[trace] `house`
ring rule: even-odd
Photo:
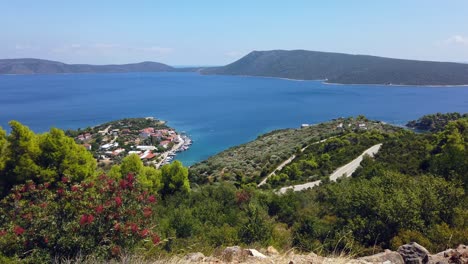
[[[168,147],[171,142],[171,141],[166,140],[161,142],[160,142],[159,146],[166,148]]]
[[[149,160],[155,157],[156,155],[149,150],[146,151],[142,154],[140,155],[140,159],[144,159]]]
[[[309,127],[311,125],[307,124],[303,124],[302,123],[301,128]]]
[[[114,156],[117,156],[126,151],[124,150],[126,149],[120,148],[115,150],[112,152],[113,157]]]
[[[337,128],[343,128],[343,123],[339,123],[337,126]]]
[[[86,149],[90,151],[91,149],[92,151],[92,145],[90,144],[86,144],[88,143],[82,145],[86,148]]]
[[[130,151],[128,152],[129,156],[131,154],[137,154],[137,155],[141,154],[141,151]]]
[[[86,134],[82,134],[77,137],[78,140],[83,141],[93,138],[91,137],[93,136],[89,133],[84,133]]]
[[[105,144],[101,146],[100,145],[100,149],[105,149],[103,150],[108,149],[109,149],[113,147],[118,147],[119,145],[119,143],[117,142],[113,143],[111,143]]]
[[[142,145],[144,146],[137,146],[136,148],[143,151],[150,150],[154,150],[157,148],[154,146],[146,146]]]
[[[149,137],[155,132],[154,128],[148,127],[149,128],[145,128],[141,130],[140,131],[140,137],[144,139]]]

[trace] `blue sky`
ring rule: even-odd
[[[218,65],[231,62],[253,50],[288,49],[301,49],[375,55],[391,57],[427,60],[458,61],[468,62],[468,0],[441,1],[437,0],[366,0],[340,1],[336,0],[318,1],[308,0],[268,1],[258,0],[214,1],[200,0],[145,1],[93,0],[67,1],[43,0],[39,1],[9,0],[0,0],[0,58],[32,57],[57,60],[69,63],[89,63],[98,64],[134,62],[152,60],[174,65]]]

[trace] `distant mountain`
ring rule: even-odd
[[[113,65],[99,65],[77,64],[66,64],[61,62],[38,59],[33,59],[28,58],[24,59],[0,59],[0,74],[45,74],[68,73],[106,73],[139,72],[151,72],[174,71],[173,67],[157,62],[144,62],[131,64]]]
[[[287,51],[283,50],[273,50],[271,51],[254,51],[242,58],[228,65],[220,67],[205,68],[199,71],[204,74],[237,75],[275,77],[305,80],[325,80],[330,83],[353,84],[382,84],[405,85],[468,85],[468,64],[445,62],[437,62],[396,59],[372,56],[298,50]]]

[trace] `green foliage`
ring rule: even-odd
[[[112,166],[108,173],[109,176],[115,179],[120,179],[124,177],[129,174],[133,174],[136,176],[137,180],[142,187],[149,190],[153,193],[157,193],[162,187],[162,171],[150,166],[144,166],[139,156],[135,154],[131,154],[122,159],[121,164]]]
[[[123,176],[129,174],[129,173],[136,174],[140,172],[143,168],[144,165],[138,155],[134,154],[131,154],[122,159],[122,161],[120,165],[120,171]]]
[[[162,173],[162,187],[161,194],[164,196],[173,194],[177,192],[181,192],[186,193],[190,192],[190,185],[188,177],[188,169],[182,165],[182,163],[178,161],[175,161],[171,164],[164,165],[161,169]]]
[[[63,131],[53,128],[47,133],[36,135],[27,127],[16,121],[10,121],[11,133],[5,138],[4,130],[0,130],[0,186],[4,196],[13,185],[23,183],[28,180],[32,180],[38,183],[45,182],[57,182],[63,175],[74,181],[80,181],[95,174],[96,163],[91,154],[86,151],[83,147],[78,145],[70,138],[66,136]]]
[[[411,121],[407,123],[407,126],[419,130],[423,130],[433,132],[439,132],[444,130],[446,125],[451,121],[453,121],[464,118],[468,118],[468,113],[462,114],[455,112],[453,113],[444,113],[446,114],[438,113],[424,116],[416,120]]]

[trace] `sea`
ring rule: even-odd
[[[52,127],[64,129],[73,129],[84,128],[110,121],[128,117],[153,117],[167,121],[169,126],[186,133],[192,138],[194,143],[188,151],[179,154],[176,158],[188,166],[205,159],[230,147],[251,141],[261,134],[277,129],[288,128],[297,128],[304,124],[314,124],[340,117],[363,115],[371,119],[380,120],[393,124],[400,125],[424,115],[438,112],[468,112],[468,87],[441,87],[325,84],[320,81],[301,81],[272,78],[237,76],[203,75],[196,73],[118,73],[114,74],[67,74],[45,75],[0,75],[0,126],[8,130],[8,121],[17,120],[39,133],[47,131]]]

